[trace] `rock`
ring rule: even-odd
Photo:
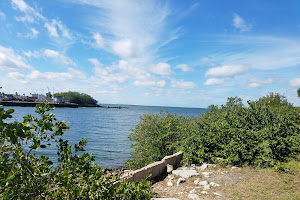
[[[185,178],[179,178],[177,181],[177,185],[180,185],[178,184],[182,183],[186,181]]]
[[[202,186],[209,185],[208,181],[201,181],[197,184]]]
[[[167,184],[169,186],[173,186],[173,183],[170,181],[168,181]]]
[[[196,172],[198,171],[194,170],[174,170],[173,169],[172,174],[174,174],[183,178],[189,178],[195,176],[199,176],[200,174]]]
[[[172,172],[174,168],[173,165],[167,164],[167,172],[168,174]]]
[[[195,180],[194,183],[195,184],[197,185],[200,181],[200,178],[199,178]]]
[[[218,196],[222,196],[222,195],[216,192],[214,192],[214,195]]]
[[[189,192],[190,193],[195,193],[196,189],[194,189]]]
[[[232,165],[231,169],[239,169],[239,167],[233,166]]]
[[[203,188],[203,190],[209,190],[210,189],[210,185],[208,184],[209,185],[205,185]]]
[[[202,174],[205,178],[209,178],[211,173],[209,172],[202,172]]]
[[[199,196],[196,194],[189,194],[188,197],[190,199],[196,200],[200,200]]]
[[[206,191],[201,191],[201,194],[208,194],[208,192]]]
[[[151,198],[151,200],[180,200],[177,198]]]
[[[216,183],[212,182],[210,182],[210,185],[213,187],[219,187],[220,185]]]
[[[208,168],[208,165],[205,163],[203,163],[199,168],[199,170],[203,170],[202,171]]]

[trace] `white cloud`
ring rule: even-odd
[[[125,74],[119,73],[112,73],[110,67],[108,67],[104,68],[102,63],[99,62],[98,59],[94,58],[90,58],[92,59],[88,59],[94,66],[93,70],[94,74],[90,79],[91,82],[95,82],[95,84],[100,85],[108,85],[112,83],[123,83],[127,82],[128,78],[129,77]]]
[[[237,14],[234,14],[233,17],[233,26],[238,29],[241,31],[239,32],[246,32],[251,30],[252,29],[252,25],[245,22],[246,21]]]
[[[122,39],[124,40],[114,41],[112,44],[112,48],[115,53],[124,58],[133,57],[135,57],[137,55],[136,48],[133,43],[130,39]]]
[[[40,57],[40,52],[36,51],[32,52],[33,51],[23,51],[23,54],[27,57],[31,58],[32,57],[36,58]]]
[[[249,87],[256,88],[262,87],[264,85],[273,83],[273,79],[269,78],[265,80],[261,80],[254,78],[255,79],[251,79],[249,80],[250,84],[249,82]]]
[[[48,49],[46,49],[43,51],[43,55],[46,57],[54,59],[55,61],[62,62],[64,64],[68,65],[72,65],[76,66],[76,64],[69,58],[63,55],[56,51]]]
[[[46,80],[59,81],[63,81],[69,79],[86,79],[86,77],[84,73],[80,71],[73,68],[68,68],[67,72],[41,72],[37,70],[34,70],[32,71],[28,74],[23,74],[19,72],[11,72],[7,73],[7,77],[15,80],[22,83],[28,83],[33,80]]]
[[[222,85],[224,83],[224,79],[215,78],[211,78],[207,80],[206,80],[204,84],[205,85],[209,86],[214,85]]]
[[[175,69],[180,69],[185,72],[193,71],[193,70],[189,65],[185,64],[180,64],[176,66]]]
[[[96,17],[93,15],[92,17],[87,15],[86,23],[93,27],[93,29],[106,35],[109,35],[108,47],[112,49],[105,49],[108,51],[112,51],[124,59],[131,60],[138,60],[144,63],[140,63],[140,68],[147,68],[150,64],[158,62],[155,60],[158,58],[157,53],[161,47],[178,38],[180,27],[171,27],[168,23],[169,17],[172,13],[167,2],[161,1],[144,1],[142,4],[138,1],[109,1],[101,0],[97,1],[89,0],[79,0],[77,1],[71,1],[74,3],[88,5],[94,7],[96,11]]]
[[[104,45],[103,39],[101,35],[99,33],[95,33],[94,35],[93,33],[93,37],[95,41],[94,46],[97,48],[102,48]]]
[[[12,0],[12,7],[15,9],[20,11],[24,13],[24,16],[16,17],[16,20],[19,21],[33,23],[35,19],[40,19],[45,20],[45,18],[37,11],[22,0]]]
[[[69,34],[69,30],[63,25],[62,24],[62,23],[59,19],[58,21],[54,19],[52,19],[52,23],[45,23],[45,27],[46,27],[50,35],[50,36],[55,37],[56,37],[56,38],[60,36],[60,35],[66,38],[71,40],[72,39],[73,39],[70,33]],[[60,32],[60,34],[59,34],[57,30],[61,31]]]
[[[300,88],[300,78],[295,78],[290,81],[290,86],[292,87],[296,87]]]
[[[223,66],[217,67],[208,69],[205,74],[206,76],[223,77],[233,77],[237,75],[241,74],[247,71],[249,69],[246,66],[242,65],[225,65]]]
[[[24,36],[27,38],[33,38],[31,39],[36,38],[37,38],[37,37],[39,33],[39,31],[38,31],[34,28],[29,29],[31,30],[31,33],[28,33]]]
[[[32,68],[31,66],[27,64],[23,57],[14,53],[14,50],[10,48],[6,48],[2,46],[0,46],[0,70],[10,71],[13,70],[31,70]]]
[[[172,79],[171,82],[171,87],[185,89],[191,89],[196,87],[196,84],[195,83],[191,81],[187,81],[181,80]]]
[[[206,57],[204,57],[200,59],[200,64],[206,66],[215,66],[215,63],[212,62],[212,60]]]
[[[0,19],[5,20],[6,18],[6,17],[5,13],[4,13],[0,11]]]
[[[151,71],[156,74],[163,75],[170,75],[172,73],[171,68],[171,66],[169,64],[165,63],[159,63],[155,65],[154,64],[151,68]]]
[[[166,86],[166,82],[163,80],[157,81],[145,80],[147,81],[137,80],[135,82],[134,80],[134,85],[137,86],[153,87],[164,87]]]

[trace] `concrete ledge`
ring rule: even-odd
[[[151,176],[147,179],[151,179],[150,180],[155,178],[166,172],[166,167],[168,164],[174,166],[174,167],[180,163],[183,157],[183,153],[181,151],[176,153],[175,154],[164,157],[161,161],[158,161],[150,164],[144,167],[134,171],[129,175],[125,177],[124,177],[113,184],[118,184],[122,182],[129,181],[129,182],[145,180],[151,173]]]

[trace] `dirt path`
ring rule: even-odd
[[[187,178],[183,178],[178,175],[170,174],[162,180],[153,184],[153,189],[156,198],[176,198],[181,200],[190,199],[199,199],[204,200],[219,199],[251,199],[255,200],[264,199],[300,199],[300,174],[280,174],[270,169],[262,169],[258,170],[253,168],[222,167],[211,165],[207,166],[209,167],[197,166],[187,168],[185,167],[181,167],[176,170],[191,171],[198,173],[198,175]],[[181,183],[177,183],[180,177],[182,182]]]

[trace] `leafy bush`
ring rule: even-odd
[[[69,128],[64,121],[60,122],[56,120],[55,115],[47,112],[52,109],[47,102],[45,102],[36,106],[36,113],[41,114],[39,119],[31,115],[25,116],[22,123],[15,122],[7,123],[7,119],[12,117],[13,109],[4,110],[4,108],[0,108],[0,198],[3,199],[150,199],[152,194],[151,191],[151,183],[147,181],[130,183],[126,182],[115,186],[112,181],[119,178],[107,176],[100,167],[94,163],[94,155],[87,153],[83,153],[87,140],[83,139],[73,147],[68,144],[68,141],[61,138],[65,130]],[[58,158],[56,167],[54,167],[52,161],[45,155],[38,156],[33,153],[39,149],[43,150],[49,146],[54,140],[57,145],[57,152]]]
[[[184,152],[184,162],[188,164],[193,163],[202,163],[204,160],[214,162],[220,157],[225,164],[240,165],[253,165],[261,167],[266,167],[273,166],[300,152],[300,116],[298,111],[293,108],[291,104],[287,103],[285,97],[277,94],[273,94],[253,102],[248,101],[248,107],[243,106],[241,98],[229,98],[226,104],[219,107],[213,105],[209,107],[207,112],[201,116],[195,118],[191,117],[186,118],[181,115],[177,117],[170,114],[165,115],[161,113],[157,115],[149,115],[144,116],[129,138],[134,142],[132,146],[135,147],[131,154],[132,159],[125,162],[129,167],[136,168],[161,159],[165,156],[180,150]]]

